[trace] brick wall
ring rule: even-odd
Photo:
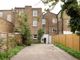
[[[2,18],[0,18],[0,32],[7,33],[12,33],[14,30],[14,25],[10,22],[9,22],[6,20]]]
[[[8,50],[13,48],[18,44],[22,44],[22,42],[21,35],[17,33],[0,33],[0,51],[3,51]]]
[[[45,25],[46,29],[46,33],[48,33],[52,35],[55,35],[57,32],[57,20],[56,15],[48,11],[44,16],[44,17],[46,20],[46,27]],[[54,28],[55,31],[53,31]],[[53,20],[54,20],[54,21],[53,22]]]
[[[40,8],[32,8],[32,6],[25,6],[24,8],[20,7],[16,7],[15,10],[15,28],[18,28],[20,25],[18,21],[19,19],[20,18],[16,16],[18,16],[20,12],[24,13],[27,15],[27,20],[28,18],[27,22],[29,27],[31,31],[32,36],[34,36],[34,34],[38,34],[36,32],[40,29],[42,28],[42,9]],[[34,18],[36,18],[38,23],[37,24],[36,30],[37,30],[35,33],[35,27],[33,26],[33,22]],[[36,10],[37,12],[37,16],[33,16],[33,11]],[[22,11],[23,11],[24,12],[22,12]]]

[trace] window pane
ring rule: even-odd
[[[37,38],[37,35],[34,35],[34,38]]]
[[[0,12],[0,17],[4,16],[3,15],[3,12]]]
[[[46,24],[46,20],[44,19],[42,19],[42,24]]]
[[[33,20],[33,26],[35,26],[36,28],[37,24],[37,19],[35,17]]]
[[[19,15],[23,14],[24,12],[22,9],[20,12],[19,10]]]
[[[53,19],[52,22],[53,23],[57,23],[57,20]]]
[[[37,16],[38,14],[37,10],[33,10],[33,16]]]

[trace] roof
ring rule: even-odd
[[[15,7],[15,9],[26,9],[23,7]]]

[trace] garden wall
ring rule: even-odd
[[[80,36],[79,36],[75,34],[71,34],[67,35],[59,35],[53,36],[53,38],[52,43],[55,44],[62,44],[66,47],[72,48],[73,50],[80,51]]]
[[[0,33],[0,51],[8,50],[15,47],[17,44],[17,43],[21,43],[21,38],[20,34],[8,33]]]

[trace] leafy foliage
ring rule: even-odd
[[[42,35],[43,37],[44,31],[43,29],[39,29],[38,32],[38,38],[39,42],[40,42]]]
[[[66,10],[67,14],[68,15],[72,18],[70,18],[70,22],[69,26],[71,27],[71,30],[74,34],[76,30],[77,31],[80,31],[80,9],[76,2],[75,3],[73,2],[70,4],[69,5],[67,8],[67,12]]]
[[[27,45],[31,45],[31,35],[29,26],[27,22],[27,18],[28,18],[26,14],[22,13],[24,14],[22,14],[19,16],[18,16],[20,20],[19,19],[20,26],[17,30],[19,31],[17,32],[20,32],[22,36],[22,40],[23,44]]]
[[[71,30],[74,34],[76,30],[77,31],[80,31],[80,17],[76,17],[78,18],[72,18],[71,17],[69,26],[71,27]]]
[[[62,6],[61,17],[62,19],[63,17],[63,11],[67,10],[66,11],[67,15],[68,15],[72,18],[70,18],[70,22],[69,26],[71,27],[71,30],[74,34],[76,30],[79,31],[80,31],[80,6],[78,4],[77,0],[68,0],[64,1],[66,0],[60,0],[64,2],[64,5]],[[55,0],[46,0],[47,1],[47,3],[55,1]],[[56,0],[56,1],[55,4],[57,1],[59,0]],[[46,1],[44,0],[42,0],[44,1]],[[63,21],[62,20],[62,22],[63,22]]]
[[[17,46],[13,49],[9,50],[6,52],[7,51],[3,52],[0,52],[0,60],[10,60],[11,57],[15,55],[22,49],[23,49],[24,46]]]

